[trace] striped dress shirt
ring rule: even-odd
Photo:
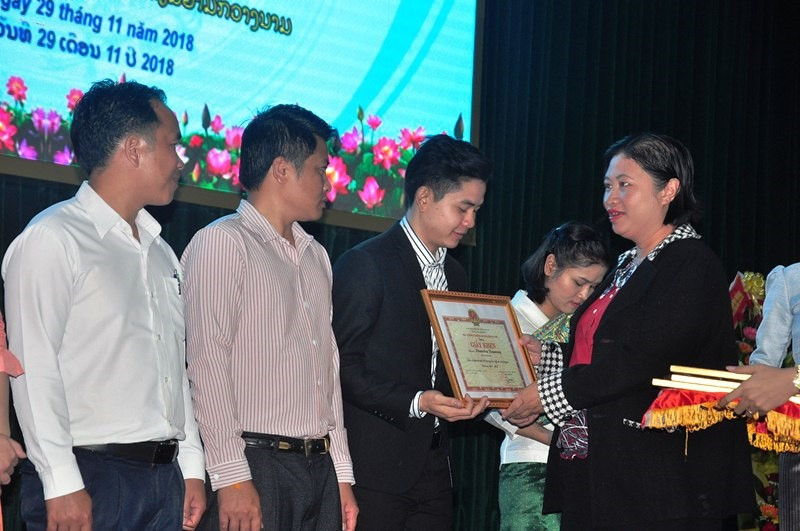
[[[302,438],[331,437],[331,454],[339,482],[354,482],[343,419],[338,350],[331,326],[332,308],[331,295],[332,277],[329,259],[323,247],[295,223],[293,227],[294,246],[278,234],[268,221],[244,199],[235,213],[215,221],[194,236],[182,258],[185,274],[188,369],[200,432],[205,448],[207,470],[214,490],[251,478],[241,433],[246,431]]]
[[[443,247],[439,248],[434,256],[414,231],[405,216],[401,219],[400,224],[414,251],[424,277],[427,289],[443,291],[448,290],[447,279],[444,272],[444,265],[447,249]],[[435,385],[437,354],[439,350],[438,343],[432,326],[431,329],[432,348],[431,367],[431,388]],[[409,415],[418,418],[423,418],[427,414],[421,411],[419,404],[423,391],[419,390],[415,396],[410,406]],[[434,423],[438,427],[438,417]]]

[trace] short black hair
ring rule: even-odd
[[[663,224],[677,226],[698,220],[702,211],[693,191],[694,169],[692,157],[687,147],[679,141],[666,135],[646,132],[627,136],[613,143],[605,153],[606,164],[610,163],[611,159],[617,155],[622,155],[634,161],[653,178],[659,190],[663,189],[671,178],[677,178],[680,184],[680,189],[669,206]]]
[[[436,201],[440,200],[445,194],[458,189],[465,180],[477,179],[485,182],[489,180],[491,173],[491,163],[476,147],[467,142],[455,139],[443,134],[430,137],[424,142],[408,164],[405,176],[405,205],[407,209],[413,204],[415,195],[420,186],[427,186],[432,190]]]
[[[544,270],[546,260],[550,253],[554,255],[556,263],[556,275],[566,268],[579,267],[588,267],[594,265],[602,265],[609,269],[611,262],[611,257],[607,245],[600,232],[591,225],[574,221],[568,221],[548,232],[540,245],[521,266],[522,275],[529,298],[538,304],[544,302],[548,289],[545,284],[546,277]]]
[[[246,190],[257,190],[262,183],[277,156],[290,160],[299,173],[307,159],[316,148],[316,136],[326,142],[336,138],[336,131],[326,122],[310,111],[297,105],[280,104],[270,107],[258,113],[245,128],[242,137],[239,180]]]
[[[118,83],[110,79],[94,82],[86,93],[81,97],[74,110],[70,132],[70,137],[78,163],[90,176],[95,169],[106,167],[117,147],[124,138],[132,134],[142,135],[151,143],[154,139],[155,130],[159,124],[159,119],[153,107],[153,101],[166,104],[166,94],[157,87],[149,87],[133,81]]]

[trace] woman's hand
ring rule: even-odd
[[[734,408],[736,414],[761,415],[786,403],[790,397],[798,392],[793,383],[797,368],[776,368],[763,365],[748,365],[746,366],[728,366],[727,370],[741,374],[751,374],[750,378],[718,402],[717,406],[721,408],[738,399],[739,401]]]
[[[503,418],[520,427],[524,427],[529,425],[534,422],[539,415],[544,412],[539,395],[537,384],[533,383],[521,391],[512,402],[507,409],[501,411]]]
[[[533,366],[538,366],[541,360],[541,342],[531,335],[523,334],[518,341],[520,345],[527,351],[530,361]]]

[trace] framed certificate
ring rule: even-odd
[[[435,334],[447,373],[456,397],[461,399],[468,394],[475,400],[487,395],[491,407],[507,407],[520,391],[536,380],[527,354],[518,343],[521,331],[509,297],[422,289],[421,293]]]

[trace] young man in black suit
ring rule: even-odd
[[[450,529],[453,523],[452,483],[447,434],[447,422],[474,418],[486,408],[488,400],[484,397],[479,400],[453,398],[451,390],[420,293],[422,288],[462,291],[466,290],[466,272],[448,253],[475,224],[475,216],[483,202],[491,164],[473,145],[439,134],[424,143],[408,165],[405,180],[406,216],[390,229],[346,252],[334,265],[333,326],[340,352],[345,421],[356,481],[354,491],[360,507],[359,529]]]

